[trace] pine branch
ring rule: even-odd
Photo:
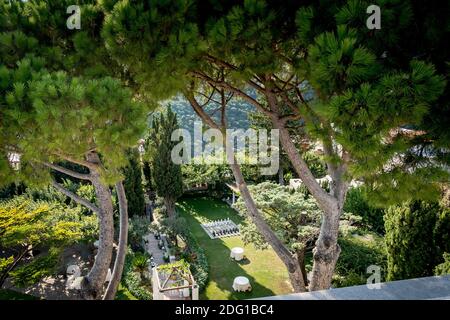
[[[225,69],[236,71],[239,69],[235,66],[227,62],[220,59],[209,54],[208,53],[205,57],[207,60]],[[247,81],[250,85],[251,86],[258,91],[263,92],[264,92],[265,89],[253,81],[249,80],[250,81]],[[261,82],[263,82],[259,79],[256,79]]]
[[[184,94],[185,98],[187,99],[198,116],[208,125],[212,128],[219,129],[220,131],[220,128],[209,115],[205,112],[201,106],[197,101],[194,96],[195,95],[191,92],[187,91]]]
[[[100,209],[96,206],[90,202],[85,199],[82,198],[77,195],[64,187],[55,181],[53,179],[52,184],[52,186],[59,191],[76,202],[77,203],[86,207],[92,211],[96,213],[100,213]]]
[[[90,180],[91,178],[92,177],[88,174],[84,174],[76,172],[58,165],[50,163],[44,162],[43,164],[48,167],[54,170],[65,174],[78,179],[85,180]]]
[[[65,154],[61,152],[54,152],[54,155],[58,156],[67,161],[86,167],[90,169],[97,170],[99,166],[95,163],[83,160],[81,160],[77,159],[72,156]]]
[[[198,78],[207,82],[211,85],[213,86],[214,85],[222,88],[240,97],[246,101],[253,105],[260,111],[266,114],[270,115],[270,111],[265,108],[264,107],[264,106],[255,99],[250,96],[241,90],[224,81],[222,81],[216,80],[203,73],[198,72],[193,70],[192,75],[197,78]]]

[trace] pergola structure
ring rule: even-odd
[[[192,275],[187,264],[183,261],[177,261],[176,263],[161,265],[153,268],[152,271],[153,300],[199,300],[199,288]]]

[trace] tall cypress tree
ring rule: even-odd
[[[391,281],[418,277],[431,276],[436,265],[442,262],[443,254],[449,248],[448,237],[448,227],[450,224],[450,211],[437,203],[429,203],[421,201],[414,201],[397,206],[392,206],[386,211],[385,220],[386,235],[385,237],[388,261],[387,279]]]
[[[163,197],[169,218],[175,216],[175,201],[183,194],[183,186],[181,166],[174,163],[171,158],[171,152],[176,143],[171,140],[172,131],[179,129],[176,115],[169,107],[166,113],[154,117],[148,137],[146,141],[146,157],[150,164],[151,168],[152,182],[158,196]]]
[[[144,215],[145,203],[142,180],[142,173],[139,152],[135,149],[131,149],[128,153],[128,165],[124,168],[123,173],[125,177],[124,182],[123,182],[127,200],[128,206],[128,213],[131,218],[134,215]]]

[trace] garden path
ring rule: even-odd
[[[165,264],[163,256],[164,256],[164,254],[162,250],[158,247],[158,240],[156,239],[155,238],[153,233],[150,233],[143,237],[146,242],[146,249],[148,253],[152,254],[154,261],[156,265],[160,265]]]

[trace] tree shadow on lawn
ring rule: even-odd
[[[182,217],[186,218],[188,227],[206,253],[209,265],[209,282],[206,289],[201,295],[203,298],[224,299],[248,299],[276,295],[272,290],[259,282],[252,274],[256,273],[260,270],[254,270],[251,275],[242,266],[252,267],[256,265],[254,261],[249,260],[240,262],[235,261],[229,257],[231,247],[236,246],[243,246],[240,237],[234,237],[215,239],[210,239],[200,224],[219,219],[225,219],[229,218],[237,224],[241,223],[243,220],[238,214],[229,208],[227,204],[205,198],[189,199],[181,199],[178,203],[178,208]],[[248,278],[252,287],[252,292],[235,292],[232,287],[234,278],[238,276],[244,276]],[[271,281],[269,272],[266,277],[266,282]]]

